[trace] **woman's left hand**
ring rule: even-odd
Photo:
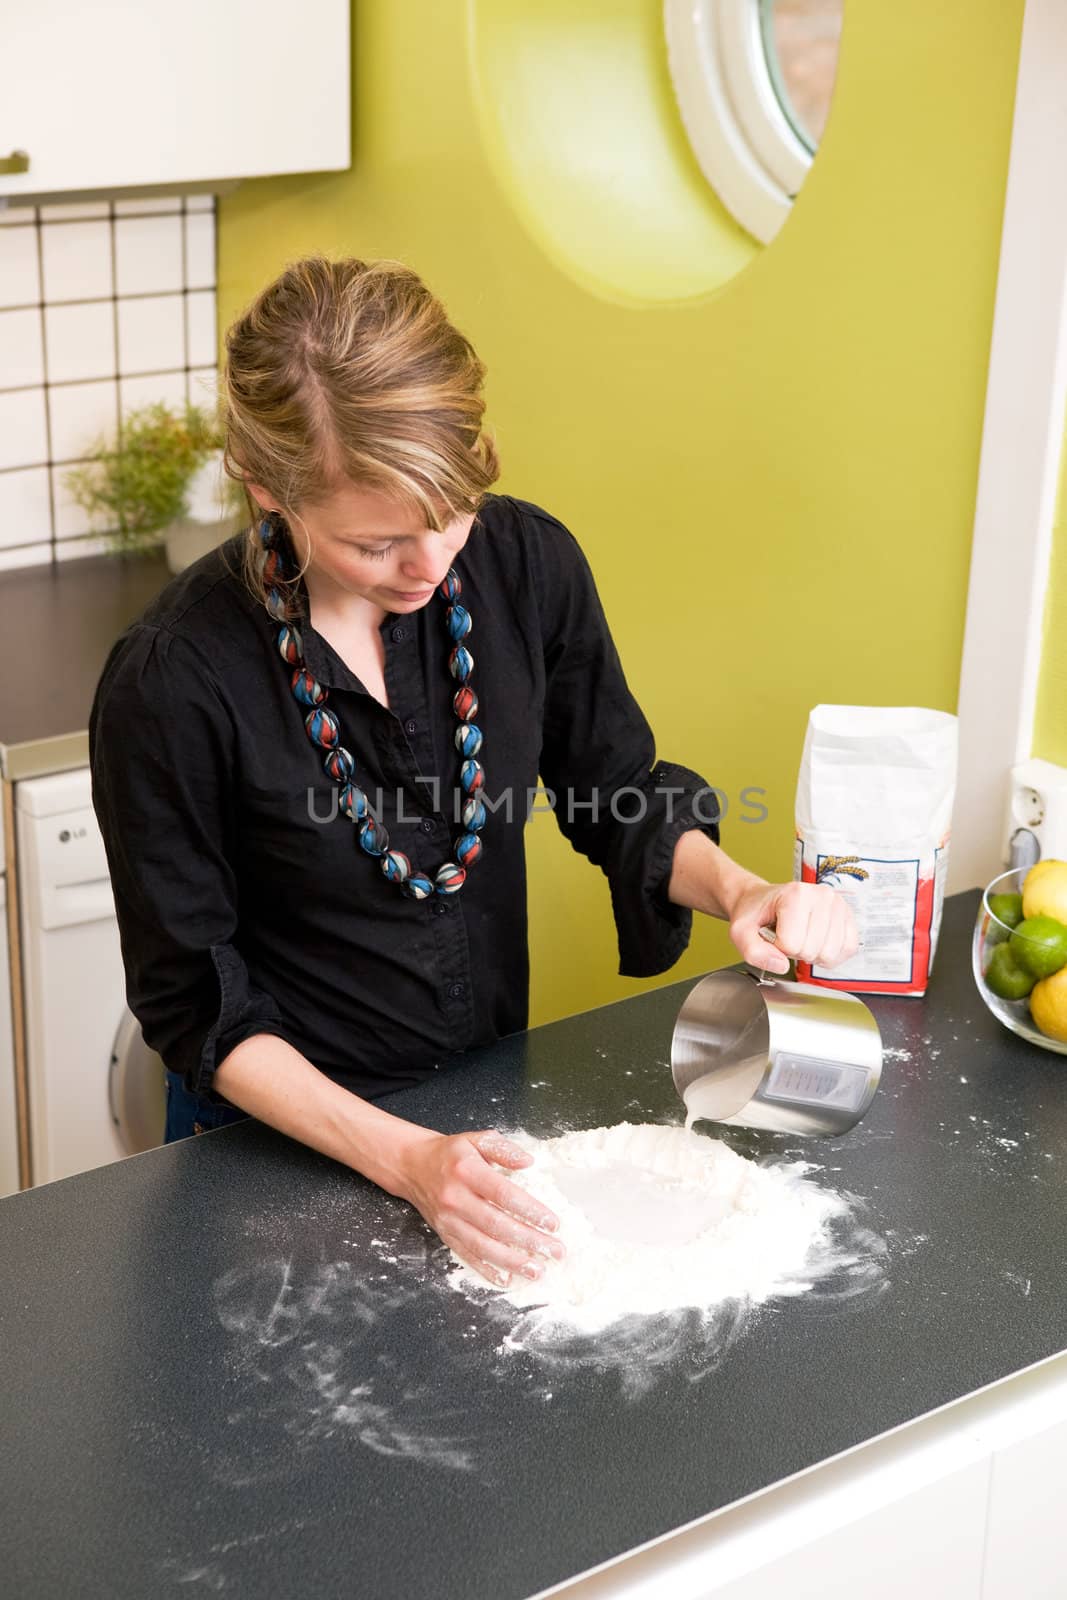
[[[729,924],[730,938],[745,961],[763,970],[784,975],[789,969],[789,958],[802,959],[830,969],[844,962],[857,952],[859,942],[854,919],[845,897],[831,886],[793,882],[775,885],[756,883],[740,892],[733,906]],[[774,946],[760,936],[760,926],[773,928],[777,936]]]

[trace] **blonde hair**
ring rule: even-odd
[[[443,307],[413,270],[393,261],[332,260],[315,255],[290,264],[228,329],[221,405],[227,474],[245,484],[262,485],[277,501],[287,522],[300,521],[299,507],[321,501],[344,480],[394,496],[418,508],[428,527],[439,530],[461,514],[475,512],[500,472],[495,445],[483,430],[485,369],[469,342],[449,321]],[[258,506],[248,494],[251,523],[244,553],[245,574],[254,594],[266,599]]]

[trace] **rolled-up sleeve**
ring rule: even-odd
[[[696,827],[719,842],[717,794],[698,773],[673,763],[657,761],[653,733],[627,685],[590,569],[574,538],[558,521],[541,515],[533,538],[545,660],[546,690],[540,770],[544,784],[552,793],[558,823],[573,847],[601,868],[608,879],[618,939],[620,975],[649,976],[668,970],[688,946],[693,914],[667,899],[674,849],[680,835]]]
[[[90,752],[94,806],[103,835],[115,899],[129,1003],[149,1045],[198,1093],[210,1093],[216,1067],[237,1044],[259,1032],[286,1036],[276,1002],[253,984],[240,951],[233,846],[236,822],[233,727],[223,699],[203,660],[187,641],[165,629],[139,623],[114,647],[98,687],[90,721]]]

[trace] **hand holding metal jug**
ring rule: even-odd
[[[873,1100],[881,1075],[882,1045],[877,1022],[865,1004],[849,993],[724,968],[706,976],[692,988],[677,1017],[670,1050],[674,1083],[687,1108],[687,1124],[704,1119],[780,1132],[835,1136],[847,1132],[862,1119]],[[767,942],[774,942],[773,930],[760,930]]]

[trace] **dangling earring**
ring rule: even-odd
[[[258,531],[262,550],[262,580],[265,592],[264,597],[267,611],[275,621],[283,622],[287,620],[289,608],[284,594],[278,586],[287,584],[289,580],[288,562],[279,535],[286,531],[284,520],[277,512],[265,511],[259,523]]]

